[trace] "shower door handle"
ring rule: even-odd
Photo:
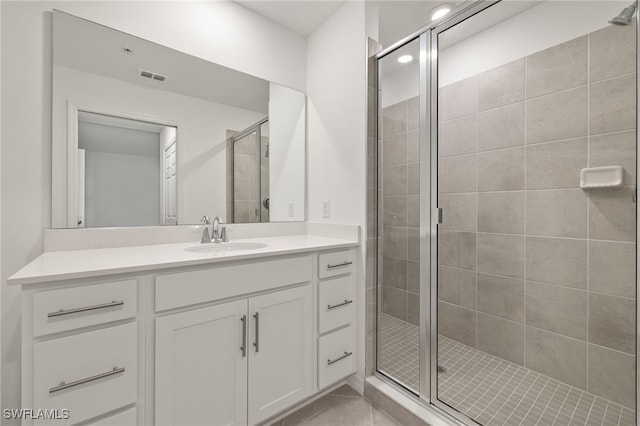
[[[632,200],[634,204],[637,203],[637,185],[634,185],[633,189],[632,190]]]

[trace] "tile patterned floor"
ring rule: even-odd
[[[406,387],[416,392],[419,390],[419,327],[383,313],[380,316],[379,338],[380,350],[378,357],[379,369],[403,384]]]
[[[475,349],[440,335],[439,364],[447,369],[439,375],[440,400],[475,419],[480,423],[487,426],[514,425],[533,426],[577,425],[592,426],[634,426],[634,411],[518,365]],[[381,313],[379,363],[382,370],[393,377],[397,377],[403,384],[411,389],[417,389],[419,381],[418,339],[419,327]]]
[[[298,425],[313,426],[402,426],[397,421],[384,411],[373,406],[352,388],[347,385],[343,386],[322,397],[272,425],[274,426],[294,426]]]

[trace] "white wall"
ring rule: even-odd
[[[308,208],[310,221],[355,224],[360,225],[361,257],[358,270],[357,305],[358,322],[357,333],[358,351],[357,369],[361,379],[364,373],[365,313],[366,290],[364,278],[366,230],[366,54],[365,10],[363,2],[348,2],[309,37],[307,45],[308,145]],[[330,218],[323,218],[322,200],[330,200]]]
[[[539,51],[565,42],[609,25],[608,21],[619,13],[630,1],[575,1],[549,0],[542,3],[446,49],[439,53],[439,83],[441,87],[499,66]],[[502,5],[498,3],[494,7],[498,8]],[[481,14],[475,19],[482,19]]]
[[[305,134],[306,102],[304,94],[271,82],[269,91],[269,192],[270,200],[269,221],[305,221],[305,205]],[[294,210],[293,215],[289,215],[289,203],[293,203]]]
[[[60,66],[54,65],[56,86],[53,97],[53,183],[53,227],[66,227],[67,151],[67,100],[80,107],[85,106],[108,111],[125,117],[129,114],[145,115],[148,121],[178,126],[177,146],[178,194],[178,224],[197,224],[203,215],[226,217],[226,129],[242,130],[264,117],[263,113],[244,110],[200,99],[136,85],[119,80]]]
[[[85,185],[87,195],[85,201],[85,215],[86,227],[141,226],[160,226],[160,157],[134,155],[86,150]]]
[[[2,48],[1,52],[2,120],[1,136],[2,142],[1,187],[2,201],[1,287],[2,345],[2,408],[20,407],[20,309],[19,288],[7,288],[6,278],[39,255],[43,248],[43,229],[51,227],[51,16],[50,12],[54,8],[119,29],[253,75],[301,90],[305,89],[306,46],[303,38],[231,2],[109,2],[1,1],[0,6]]]
[[[233,2],[224,0],[194,1],[96,1],[38,2],[42,9],[50,11],[54,8],[160,44],[261,78],[303,91],[305,90],[305,69],[306,51],[304,38],[277,24]]]
[[[609,20],[620,12],[629,3],[622,1],[574,1],[550,0],[541,3],[492,27],[478,33],[438,52],[439,68],[438,82],[441,87],[494,68],[607,26]],[[419,95],[419,71],[417,63],[382,78],[381,87],[383,92],[382,108]],[[508,7],[503,3],[498,3],[484,13],[490,13],[495,8]],[[456,31],[465,31],[464,22]],[[471,19],[483,19],[481,14]],[[448,36],[444,31],[442,38]]]
[[[420,84],[419,67],[419,62],[415,60],[410,64],[393,73],[383,77],[380,83],[380,87],[382,94],[381,104],[382,108],[389,106],[416,96],[418,96]],[[381,60],[396,60],[391,57],[385,57]]]

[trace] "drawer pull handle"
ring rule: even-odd
[[[124,301],[117,301],[115,300],[108,303],[71,309],[66,310],[62,309],[58,311],[49,313],[47,315],[49,318],[61,316],[83,312],[113,307],[120,306],[124,305]]]
[[[247,317],[248,316],[244,315],[241,317],[242,327],[242,347],[241,345],[242,358],[246,357],[246,350],[247,330]]]
[[[259,312],[256,312],[253,316],[255,320],[255,340],[253,344],[255,348],[255,352],[258,353],[259,351]]]
[[[63,381],[57,386],[49,389],[49,394],[53,393],[74,387],[79,385],[87,383],[101,379],[125,372],[125,367],[115,367],[110,371],[95,375],[90,377],[67,383]]]
[[[327,305],[327,310],[331,310],[337,308],[348,305],[354,302],[352,301],[354,300],[348,300],[344,299],[346,300],[342,303],[341,303],[334,305]]]
[[[343,355],[333,360],[329,359],[327,361],[327,365],[331,365],[335,363],[352,355],[354,353],[352,352],[347,352],[345,351]]]
[[[331,269],[339,267],[346,266],[353,264],[353,262],[351,261],[345,261],[345,262],[338,264],[329,264],[327,265],[327,269]]]

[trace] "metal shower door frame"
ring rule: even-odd
[[[477,422],[439,400],[437,396],[438,308],[438,212],[438,39],[438,35],[450,28],[496,4],[501,0],[479,0],[471,2],[466,2],[454,10],[450,17],[437,24],[430,24],[376,54],[376,67],[383,57],[418,39],[420,44],[420,72],[419,106],[420,118],[419,130],[420,162],[420,345],[420,367],[420,387],[418,399],[463,424],[480,426]],[[637,388],[640,381],[640,301],[638,296],[640,288],[640,277],[638,273],[638,263],[640,263],[640,251],[636,250],[636,408],[636,424],[640,424],[639,410],[640,404],[640,393]],[[640,140],[640,105],[640,26],[636,24],[636,144]],[[398,383],[381,374],[377,367],[377,346],[374,350],[374,371],[377,376],[388,382]],[[636,246],[640,238],[640,217],[636,212]],[[379,79],[376,79],[376,103],[379,99]],[[380,120],[380,107],[376,104],[376,120]],[[636,149],[637,165],[640,165],[640,150]],[[635,15],[637,23],[640,12],[636,9]],[[376,273],[376,287],[379,279]],[[378,121],[375,130],[379,131]],[[378,325],[376,317],[376,335]],[[381,303],[377,296],[376,303]],[[378,225],[376,224],[376,241]]]
[[[429,50],[436,53],[430,56],[429,64],[431,119],[430,123],[431,171],[431,203],[437,210],[438,202],[438,116],[438,65],[437,58],[439,34],[497,3],[502,0],[480,0],[472,5],[467,9],[443,23],[429,30],[430,34],[430,41]],[[437,394],[438,310],[438,277],[437,224],[433,223],[430,231],[431,237],[431,267],[430,304],[431,323],[430,336],[430,355],[431,387],[430,392],[432,405],[467,425],[481,425],[438,399]],[[640,239],[640,218],[636,202],[636,328],[635,383],[636,399],[635,414],[636,424],[640,426],[640,393],[639,389],[640,379],[640,323],[640,275],[638,268],[640,261],[640,251],[637,246]],[[636,140],[636,172],[640,164],[640,150],[637,146],[640,142],[640,24],[640,11],[637,7],[634,13],[636,21]],[[421,267],[421,293],[425,284]],[[420,97],[429,92],[421,89]],[[422,156],[421,158],[421,180],[422,176]],[[421,70],[421,82],[423,75]]]
[[[437,118],[437,38],[438,34],[500,1],[501,0],[477,0],[464,3],[453,10],[450,17],[439,22],[430,24],[379,52],[376,56],[376,65],[379,69],[379,61],[389,54],[419,39],[419,105],[420,223],[419,233],[420,251],[420,344],[419,353],[421,367],[419,372],[420,388],[417,396],[424,404],[433,406],[462,424],[479,425],[473,420],[437,400],[437,267],[438,199],[437,184],[438,162],[437,137],[438,133]],[[411,393],[395,380],[388,377],[377,368],[377,342],[374,352],[375,372],[381,379],[392,382],[407,394]],[[376,133],[380,131],[379,123],[380,117],[379,96],[380,92],[379,76],[376,80]],[[376,304],[380,303],[378,290],[377,293]],[[379,279],[376,273],[376,287]],[[376,318],[376,335],[378,323]],[[377,134],[376,140],[381,136]],[[380,227],[377,223],[376,230]]]
[[[433,406],[466,425],[481,425],[468,416],[438,399],[438,376],[437,372],[438,362],[438,249],[438,211],[439,207],[438,196],[438,143],[438,53],[439,45],[438,38],[440,34],[492,6],[500,2],[500,0],[481,0],[473,4],[460,13],[429,31],[429,50],[434,53],[429,57],[429,89],[425,94],[429,94],[430,112],[429,120],[430,134],[430,165],[430,201],[435,217],[429,230],[430,258],[430,266],[429,287],[425,290],[430,293],[430,328],[429,332],[430,340],[430,369],[431,373],[430,388],[430,402]]]
[[[479,0],[465,3],[455,9],[448,18],[439,23],[432,23],[376,54],[376,65],[379,69],[379,61],[389,54],[419,39],[419,108],[420,220],[419,234],[420,252],[420,321],[419,350],[420,362],[418,399],[427,405],[431,405],[463,424],[478,425],[472,419],[437,400],[437,294],[438,270],[437,265],[438,206],[437,177],[438,169],[437,82],[438,71],[437,52],[438,47],[437,38],[438,34],[500,1],[501,0]],[[375,371],[383,380],[391,381],[405,391],[397,381],[384,375],[377,367],[377,338],[374,353]],[[376,119],[380,121],[379,94],[379,77],[376,81]],[[379,290],[376,302],[379,305]],[[376,133],[380,129],[376,122]],[[376,287],[379,279],[376,274]],[[376,317],[376,335],[378,325]]]
[[[262,144],[262,125],[270,120],[268,116],[239,132],[231,138],[232,156],[234,162],[235,160],[235,143],[255,132],[256,142],[256,192],[257,190],[256,199],[257,223],[262,223],[262,205],[261,166]],[[234,192],[231,193],[232,204],[235,204],[235,199]],[[232,189],[235,185],[235,174],[232,175],[233,184]]]

